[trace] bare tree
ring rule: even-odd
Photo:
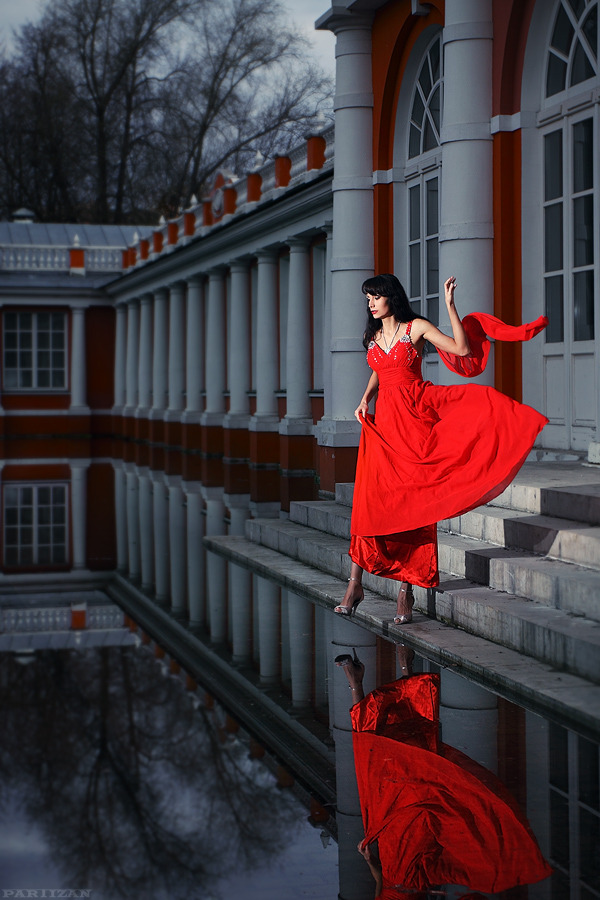
[[[320,111],[330,103],[331,85],[313,62],[309,64],[304,41],[286,25],[279,0],[91,0],[55,0],[47,5],[40,23],[22,28],[16,54],[0,68],[0,97],[9,101],[0,113],[0,182],[5,216],[18,205],[32,206],[40,218],[106,222],[149,221],[161,213],[171,215],[201,192],[220,167],[245,167],[259,149],[264,155],[285,148],[308,128]]]

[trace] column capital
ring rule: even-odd
[[[370,29],[372,25],[374,17],[374,13],[366,12],[355,13],[348,10],[336,7],[323,14],[315,23],[315,30],[329,30],[336,35],[344,31],[358,29]]]
[[[193,275],[186,279],[188,287],[202,287],[205,281],[206,277],[205,273],[201,272]]]
[[[280,252],[280,248],[278,245],[277,247],[263,248],[256,251],[255,255],[259,263],[263,262],[277,262]]]
[[[224,264],[219,264],[208,269],[206,273],[210,280],[215,280],[222,279],[226,276],[227,270],[227,266]]]
[[[250,267],[252,262],[252,256],[243,256],[231,260],[229,264],[229,268],[232,273],[237,272],[242,273],[246,273]]]
[[[300,236],[291,236],[285,240],[291,252],[308,252],[312,240],[312,236],[298,235]]]

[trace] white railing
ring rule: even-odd
[[[69,247],[61,247],[38,245],[6,245],[0,247],[0,271],[68,272],[70,267]],[[89,272],[120,272],[122,268],[122,251],[126,248],[114,247],[76,247],[85,251],[85,269]]]

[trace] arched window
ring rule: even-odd
[[[407,152],[407,166],[406,183],[408,194],[408,278],[407,291],[413,309],[437,324],[439,320],[439,185],[441,112],[442,68],[441,37],[439,32],[425,51],[413,89]]]
[[[594,77],[598,74],[598,13],[596,0],[561,0],[556,15],[548,52],[546,75],[546,97],[550,98],[559,93]]]
[[[413,158],[440,146],[441,105],[442,70],[441,63],[441,38],[437,37],[431,45],[424,58],[414,89],[411,111],[408,158]]]

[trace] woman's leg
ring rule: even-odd
[[[414,600],[412,585],[406,582],[402,582],[398,593],[397,602],[397,610],[394,619],[394,624],[409,624],[412,620],[412,611]]]
[[[347,588],[341,603],[333,610],[343,615],[352,615],[357,605],[361,602],[364,597],[364,591],[362,587],[362,579],[363,569],[356,563],[352,561],[351,568],[351,572]]]

